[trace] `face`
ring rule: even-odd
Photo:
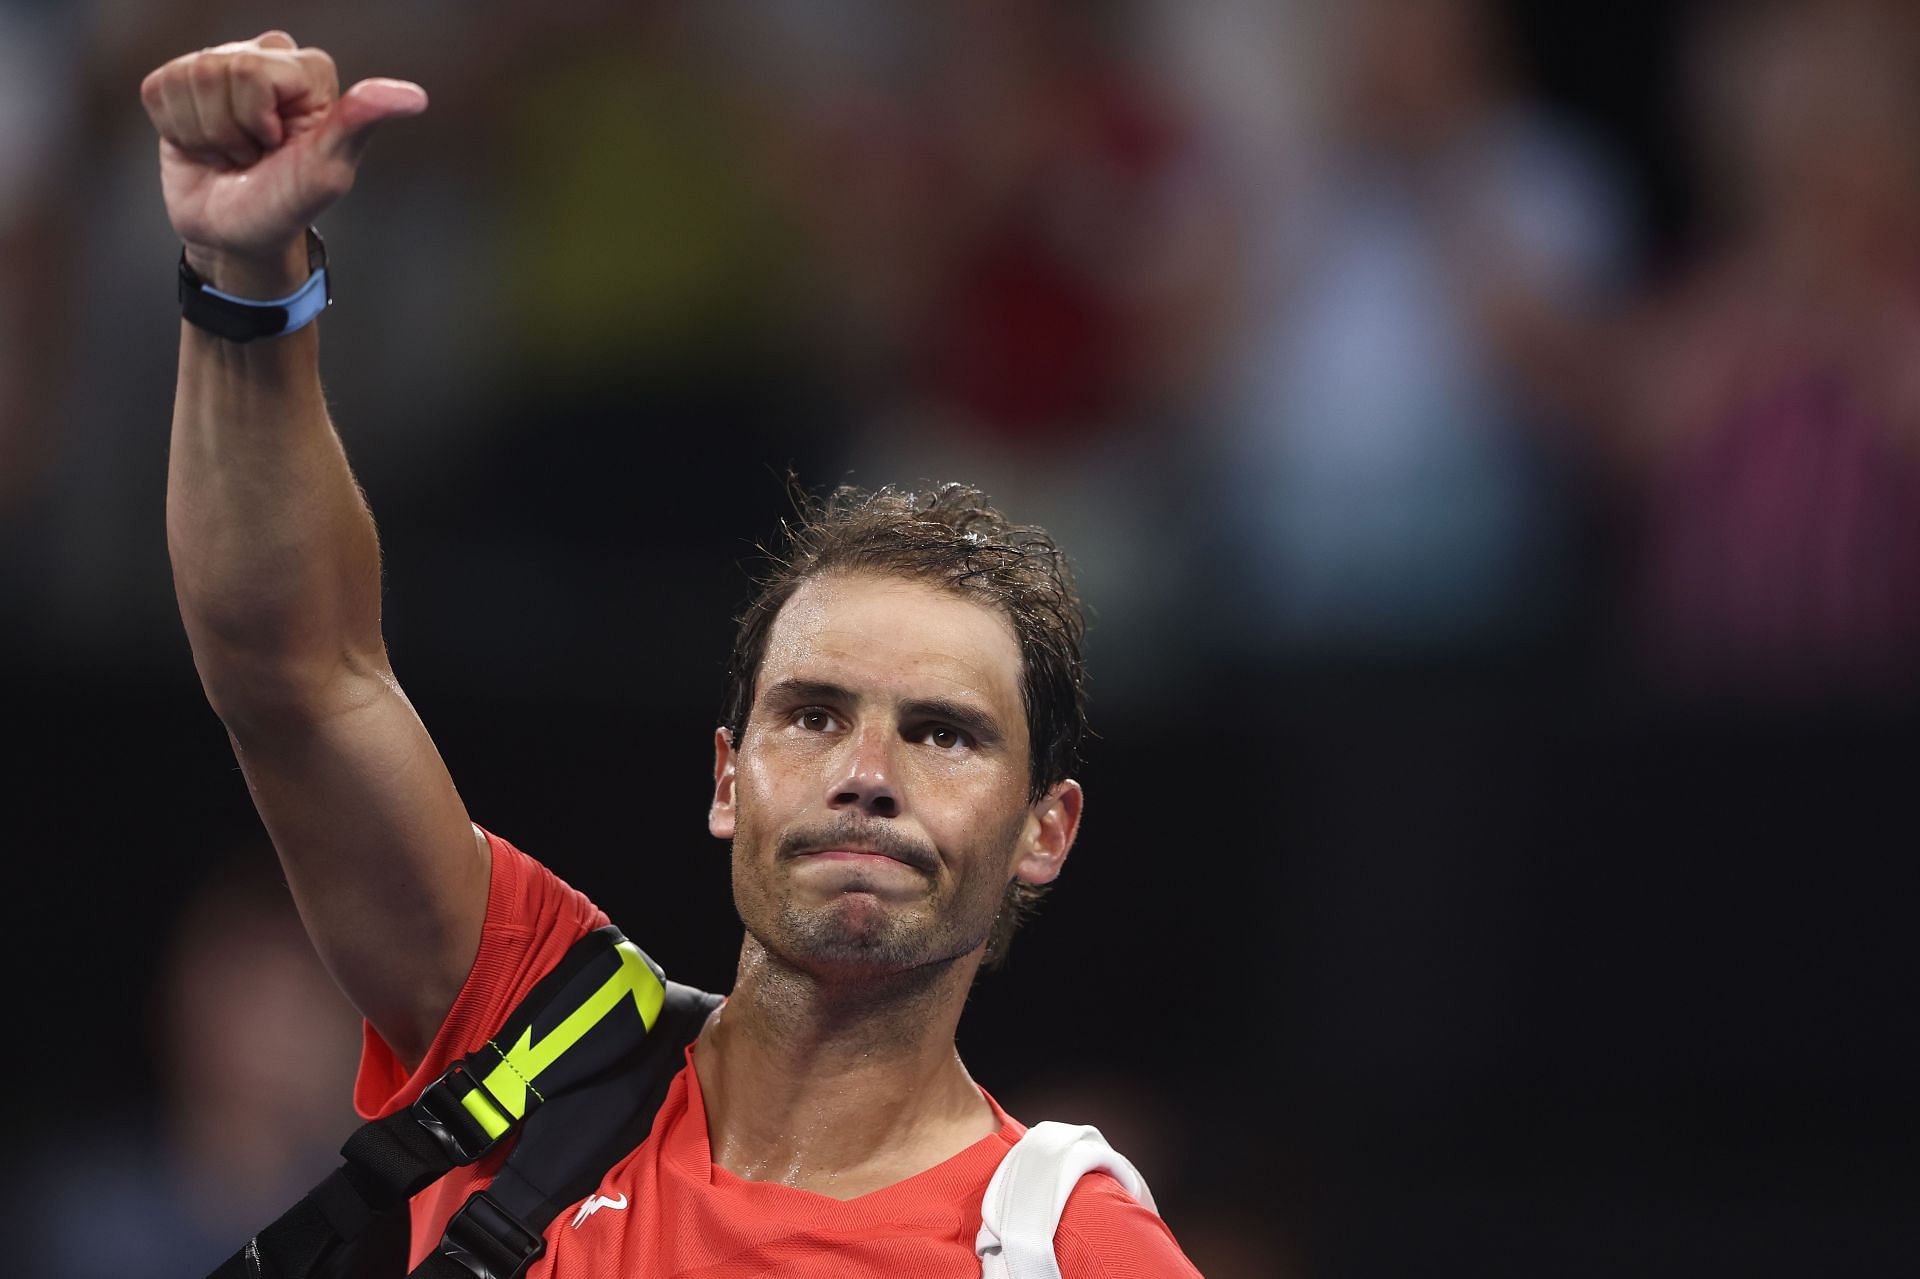
[[[1037,802],[1029,802],[1029,743],[1020,687],[1021,657],[1012,626],[1000,612],[922,582],[883,576],[838,574],[808,579],[782,608],[770,631],[751,710],[738,744],[717,732],[715,783],[709,830],[731,843],[735,904],[750,935],[779,959],[825,976],[888,973],[971,956],[983,946],[1011,879],[1042,884],[1056,877],[1077,831],[1082,797],[1077,782],[1063,781]]]

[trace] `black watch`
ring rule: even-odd
[[[189,266],[183,246],[179,267],[178,292],[184,318],[195,326],[229,341],[240,343],[284,335],[306,326],[333,302],[324,243],[316,230],[308,228],[306,240],[310,277],[298,290],[284,298],[270,301],[245,299],[215,289]]]

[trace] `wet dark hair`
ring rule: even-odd
[[[769,552],[757,594],[739,617],[720,718],[736,745],[742,741],[773,622],[801,583],[828,572],[865,573],[928,582],[999,611],[1010,621],[1021,653],[1021,687],[1030,745],[1029,800],[1034,803],[1077,768],[1087,729],[1083,643],[1086,623],[1065,554],[1042,528],[1011,523],[977,487],[949,482],[920,489],[839,487],[822,498],[795,491],[796,516],[781,523],[781,546]],[[987,945],[986,963],[998,965],[1017,926],[1037,907],[1043,888],[1012,881]]]

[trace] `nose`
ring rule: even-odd
[[[894,777],[891,754],[893,734],[865,727],[850,736],[847,750],[836,769],[837,776],[829,788],[828,803],[833,810],[852,810],[866,815],[889,818],[898,816],[901,810],[901,800]]]

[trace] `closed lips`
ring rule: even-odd
[[[795,856],[815,857],[832,860],[881,860],[897,862],[918,870],[928,870],[925,860],[916,854],[904,852],[898,853],[869,848],[853,847],[828,847],[824,848],[804,850]]]

